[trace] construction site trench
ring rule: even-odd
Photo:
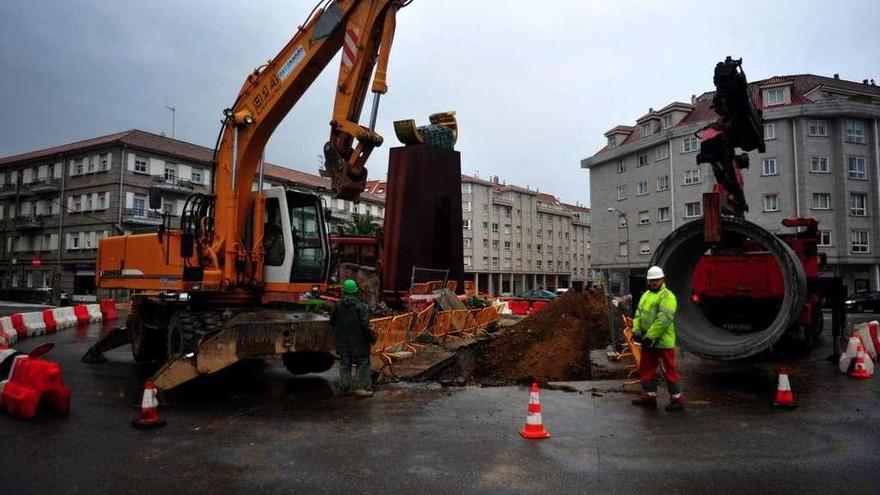
[[[556,299],[542,310],[510,326],[506,326],[484,338],[458,348],[455,357],[450,364],[429,378],[442,383],[471,384],[487,386],[497,386],[526,383],[534,380],[544,383],[552,381],[586,380],[591,379],[590,350],[605,349],[609,342],[608,316],[606,309],[605,295],[599,291],[589,291],[581,293],[570,291]]]

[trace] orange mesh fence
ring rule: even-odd
[[[460,333],[464,330],[466,321],[469,311],[467,310],[452,310],[452,329],[449,333]]]
[[[407,340],[409,329],[414,317],[414,313],[408,313],[399,315],[393,317],[390,327],[389,334],[389,340],[391,344],[383,350],[399,350],[404,347]]]
[[[447,281],[446,288],[451,291],[455,292],[457,288],[457,281],[453,280],[451,281]]]
[[[411,338],[414,339],[425,332],[429,329],[435,306],[433,303],[417,314],[411,330]]]
[[[452,323],[453,315],[454,311],[450,310],[451,311],[442,311],[437,313],[432,328],[432,333],[438,337],[445,337],[453,330]]]
[[[427,282],[428,286],[428,292],[426,293],[432,293],[437,290],[442,289],[444,286],[444,282],[441,280],[437,281],[431,281]]]
[[[425,282],[426,283],[413,283],[411,286],[410,293],[416,295],[422,295],[430,293],[430,287],[429,283]]]
[[[392,344],[390,332],[393,317],[385,317],[383,318],[374,319],[370,321],[370,328],[377,337],[377,341],[373,345],[371,350],[375,353],[380,352]]]
[[[464,286],[465,294],[470,295],[475,295],[476,291],[475,290],[475,285],[474,281],[466,281],[468,280],[464,281]]]
[[[464,325],[463,332],[467,333],[476,331],[478,327],[478,319],[482,309],[473,309],[469,310],[466,316]]]

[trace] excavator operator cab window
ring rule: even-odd
[[[326,280],[327,265],[329,248],[322,214],[322,206],[317,196],[288,191],[287,196],[289,208],[290,227],[293,240],[294,258],[289,282],[307,282],[311,283]]]
[[[280,202],[278,198],[267,198],[265,205],[264,239],[263,243],[265,250],[265,264],[271,266],[279,266],[283,265],[285,256],[285,245],[283,231],[283,221],[281,213]]]

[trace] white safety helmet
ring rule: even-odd
[[[658,266],[653,266],[648,269],[647,276],[647,280],[652,280],[661,279],[665,277],[662,269]]]

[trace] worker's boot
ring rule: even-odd
[[[668,412],[684,411],[684,398],[680,396],[673,398],[669,404],[664,408]]]
[[[642,394],[641,398],[632,400],[632,405],[648,408],[657,408],[657,399],[655,395]]]

